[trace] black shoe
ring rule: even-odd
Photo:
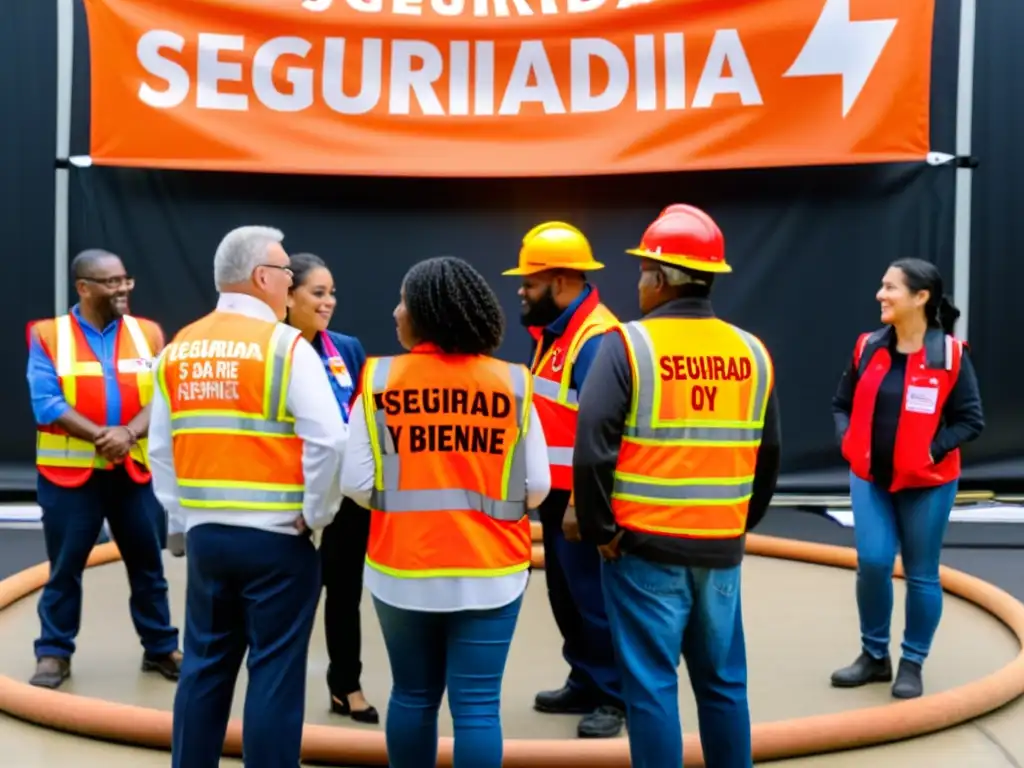
[[[575,688],[565,686],[560,689],[552,691],[542,691],[536,695],[534,709],[540,712],[555,714],[573,714],[588,715],[594,712],[597,707],[596,701],[590,695]]]
[[[379,724],[379,714],[376,708],[371,705],[364,709],[356,710],[352,709],[347,697],[339,698],[331,695],[331,713],[349,717],[355,722],[374,725]]]
[[[141,668],[143,672],[156,672],[169,681],[175,682],[179,680],[180,675],[181,663],[184,655],[179,651],[174,651],[170,653],[158,656],[154,656],[144,652]]]
[[[28,683],[33,686],[55,690],[59,688],[70,675],[70,659],[58,657],[45,656],[38,659],[36,671]]]
[[[605,705],[598,708],[581,719],[578,725],[578,738],[613,738],[619,736],[625,723],[625,713],[617,707]]]
[[[920,664],[902,658],[899,664],[895,682],[892,687],[892,697],[900,699],[910,699],[920,697],[923,693],[922,668]]]
[[[890,659],[887,655],[884,659],[876,659],[866,653],[862,653],[852,665],[836,671],[831,676],[832,687],[847,688],[859,687],[870,683],[887,682],[892,681],[892,669]]]

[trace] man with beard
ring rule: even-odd
[[[131,617],[143,646],[142,670],[157,673],[174,682],[179,677],[178,630],[172,626],[161,553],[161,533],[156,522],[164,517],[151,486],[146,443],[153,387],[152,362],[165,343],[157,323],[128,315],[128,295],[135,285],[118,256],[101,250],[86,250],[74,258],[71,266],[79,301],[66,315],[33,323],[28,334],[30,350],[27,375],[37,428],[38,498],[51,574],[38,604],[42,633],[35,643],[37,667],[30,684],[56,690],[68,677],[80,623],[82,596],[81,580],[88,556],[106,519],[129,574]]]
[[[535,404],[548,442],[552,490],[539,509],[543,532],[547,589],[554,617],[564,640],[563,655],[571,670],[562,688],[537,694],[534,707],[540,712],[584,715],[577,728],[581,738],[610,738],[620,734],[625,719],[620,684],[602,592],[600,556],[595,546],[580,542],[572,496],[572,464],[579,394],[604,333],[619,321],[600,301],[597,290],[587,282],[585,272],[601,269],[604,265],[594,260],[589,242],[579,229],[562,222],[547,222],[532,229],[524,238],[517,267],[503,273],[520,277],[521,321],[536,342],[532,366]]]

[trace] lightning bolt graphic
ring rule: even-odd
[[[843,101],[843,117],[845,118],[855,103],[878,61],[897,23],[897,19],[852,21],[850,17],[850,0],[826,0],[822,13],[799,55],[784,76],[795,77],[838,75],[842,77]]]

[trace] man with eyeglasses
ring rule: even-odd
[[[181,655],[178,649],[178,629],[172,627],[161,551],[167,534],[161,531],[163,512],[153,493],[146,446],[153,387],[152,364],[164,345],[163,333],[156,323],[129,315],[128,295],[135,286],[118,256],[95,248],[79,253],[70,264],[79,300],[66,315],[33,323],[29,330],[28,382],[37,429],[37,497],[51,573],[38,604],[42,632],[35,643],[37,667],[30,684],[56,690],[69,676],[81,616],[82,574],[105,520],[120,552],[129,577],[131,616],[143,647],[142,669],[176,682],[180,673]]]
[[[341,501],[340,470],[348,433],[320,356],[296,328],[284,324],[293,276],[280,229],[245,225],[227,233],[214,253],[213,270],[218,299],[215,310],[182,329],[170,342],[154,368],[159,393],[154,397],[150,447],[155,493],[170,516],[169,550],[187,556],[185,655],[173,708],[172,768],[217,768],[220,760],[239,670],[244,658],[247,669],[242,757],[247,768],[298,766],[302,736],[309,644],[321,588],[320,562],[312,534],[330,524]]]

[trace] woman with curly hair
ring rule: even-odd
[[[532,544],[527,509],[537,507],[551,489],[546,442],[533,405],[529,370],[492,357],[504,334],[504,316],[493,291],[479,273],[460,258],[440,257],[418,263],[405,275],[395,316],[398,338],[407,354],[367,360],[350,420],[350,441],[341,483],[345,495],[372,511],[364,579],[379,617],[394,679],[385,726],[391,768],[432,768],[436,764],[438,711],[446,689],[454,725],[454,768],[501,768],[503,751],[500,708],[502,678],[529,573]]]

